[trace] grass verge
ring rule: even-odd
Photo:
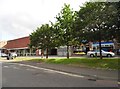
[[[21,60],[22,59],[22,61],[38,62],[42,62],[52,64],[61,64],[75,66],[82,67],[97,68],[110,69],[114,69],[118,70],[119,69],[120,71],[120,67],[119,63],[120,59],[111,58],[113,59],[106,58],[102,59],[90,58],[69,58],[71,59],[61,58],[47,59],[34,58],[17,58],[14,60]]]

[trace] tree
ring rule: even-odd
[[[51,26],[48,25],[50,24],[46,24],[42,25],[42,26],[37,28],[37,30],[32,33],[31,32],[30,39],[30,45],[33,47],[38,48],[44,50],[46,50],[46,58],[48,58],[48,49],[50,49],[58,46],[58,42],[56,38],[57,34],[56,36],[55,29]]]
[[[115,37],[117,38],[116,34],[111,34],[111,32],[115,32],[113,33],[119,32],[119,30],[115,28],[114,30],[113,27],[116,27],[118,23],[118,12],[117,8],[116,8],[114,3],[106,2],[87,2],[84,6],[83,8],[82,6],[78,13],[78,18],[76,20],[76,31],[78,31],[78,32],[82,37],[82,38],[86,39],[90,41],[92,40],[93,41],[99,41],[100,52],[100,56],[102,60],[101,47],[101,40],[112,40],[114,36]]]
[[[70,9],[70,5],[64,4],[64,6],[61,11],[58,15],[59,16],[56,16],[57,21],[56,22],[57,25],[56,25],[59,30],[59,33],[58,33],[61,38],[61,41],[62,45],[66,45],[67,47],[67,58],[69,58],[69,46],[73,43],[74,39],[74,34],[73,23],[75,20],[75,13]]]

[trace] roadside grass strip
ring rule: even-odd
[[[98,59],[94,58],[69,58],[71,59],[63,58],[56,58],[44,59],[46,58],[41,59],[40,57],[35,58],[37,57],[20,57],[13,59],[17,62],[18,61],[19,62],[20,61],[24,61],[35,62],[42,63],[42,62],[50,64],[61,64],[74,66],[81,67],[93,68],[100,69],[116,70],[120,70],[120,65],[119,64],[120,58],[105,58],[101,59],[97,58]]]
[[[66,59],[68,58],[64,58],[60,59],[36,59],[28,60],[32,62],[32,61],[35,62],[44,62],[50,64],[61,64],[74,66],[83,67],[94,68],[105,69],[120,70],[120,65],[118,63],[120,62],[118,62],[120,59],[108,59],[104,58],[106,59],[102,59],[88,58],[74,58]]]

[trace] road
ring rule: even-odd
[[[112,81],[107,81],[107,82],[104,80],[93,81],[95,80],[89,80],[83,76],[77,76],[73,74],[57,71],[46,69],[39,68],[31,66],[27,66],[16,63],[2,63],[2,87],[117,87],[117,83]]]

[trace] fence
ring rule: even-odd
[[[17,56],[36,56],[36,53],[17,53]]]

